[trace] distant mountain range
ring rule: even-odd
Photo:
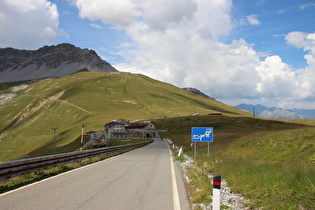
[[[22,50],[11,48],[0,48],[0,83],[22,81],[47,78],[60,77],[83,71],[117,72],[117,70],[108,63],[99,57],[94,50],[84,49],[65,43],[54,46],[46,46],[36,50]]]
[[[251,113],[255,112],[254,114],[259,117],[265,118],[280,119],[314,119],[315,121],[315,109],[291,109],[293,110],[288,109],[284,109],[272,107],[267,107],[263,105],[257,104],[259,105],[244,104],[240,104],[236,106],[233,106],[238,109],[247,111]]]

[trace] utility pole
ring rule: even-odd
[[[54,154],[56,154],[56,133],[58,129],[57,127],[53,127],[55,128],[50,128],[53,130],[54,134]]]
[[[256,131],[255,123],[256,119],[255,120],[256,115],[256,111],[254,106],[253,108],[253,120],[254,118],[253,125],[254,131]]]
[[[255,120],[255,115],[256,115],[255,111],[255,107],[253,107],[253,117]]]

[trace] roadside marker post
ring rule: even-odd
[[[213,177],[213,195],[212,200],[213,198],[212,209],[215,210],[220,210],[220,199],[221,183],[221,174],[219,174]]]
[[[82,126],[81,135],[81,144],[80,151],[83,151],[83,144],[84,130],[84,126],[85,126],[83,122]]]
[[[213,128],[211,127],[192,127],[191,130],[191,137],[192,141],[194,144],[194,159],[196,162],[196,143],[199,142],[208,142],[208,157],[210,153],[210,147],[209,142],[213,142]]]
[[[179,158],[183,152],[183,149],[181,145],[178,155]]]

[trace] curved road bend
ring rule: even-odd
[[[183,180],[177,167],[173,162],[166,142],[156,139],[153,143],[146,146],[118,156],[93,164],[41,181],[13,191],[0,195],[0,209],[14,210],[21,209],[46,209],[106,209],[121,210],[125,209],[138,210],[158,209],[165,210],[180,209],[185,210],[190,208]]]

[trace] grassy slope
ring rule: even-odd
[[[252,201],[250,205],[253,208],[262,206],[266,209],[294,209],[303,208],[310,209],[314,208],[315,198],[315,128],[306,125],[291,123],[281,121],[256,119],[241,117],[215,116],[191,116],[168,119],[160,119],[157,122],[161,129],[167,129],[171,132],[164,133],[165,137],[170,137],[176,145],[183,146],[185,153],[193,156],[193,151],[190,146],[191,140],[190,131],[191,127],[214,127],[214,142],[210,144],[211,156],[207,157],[207,143],[201,143],[197,144],[198,150],[197,165],[202,168],[204,173],[216,174],[221,173],[224,179],[228,181],[234,192],[239,192],[243,194]],[[191,187],[193,196],[193,201],[200,202],[209,202],[208,196],[213,192],[208,190],[209,183],[200,180],[207,180],[205,175],[200,174],[200,172],[195,172],[191,174],[193,181]],[[201,184],[197,184],[199,179]]]
[[[17,96],[6,104],[0,106],[0,161],[7,161],[28,154],[32,156],[48,154],[53,154],[53,134],[52,127],[58,127],[57,138],[57,152],[71,151],[78,148],[78,144],[73,141],[80,135],[82,122],[86,124],[85,130],[101,130],[106,122],[114,119],[121,118],[132,120],[143,119],[166,116],[190,115],[194,113],[207,114],[213,112],[221,112],[231,115],[239,115],[244,113],[215,100],[196,95],[166,83],[154,80],[145,76],[119,72],[115,73],[87,72],[80,73],[60,78],[41,80],[37,82],[28,84],[27,88],[14,92]],[[13,88],[9,86],[0,88],[0,95],[13,92]]]
[[[250,115],[223,104],[217,101],[189,93],[172,85],[160,82],[144,76],[127,73],[114,73],[85,72],[61,78],[42,80],[31,84],[25,89],[14,92],[18,95],[9,102],[0,106],[0,161],[4,161],[28,154],[33,156],[53,153],[53,136],[52,127],[58,127],[57,140],[57,152],[71,151],[80,147],[76,138],[80,135],[82,122],[86,124],[86,130],[101,130],[106,122],[119,118],[125,118],[130,120],[145,119],[153,119],[158,124],[158,128],[170,130],[164,137],[170,137],[179,146],[184,146],[185,153],[192,155],[190,132],[191,127],[214,127],[215,135],[215,140],[211,145],[211,158],[204,155],[207,151],[207,144],[198,144],[198,154],[197,163],[205,172],[214,174],[221,173],[235,191],[243,193],[252,201],[251,205],[256,207],[263,206],[267,209],[273,208],[282,209],[297,209],[299,205],[310,209],[315,201],[314,159],[315,149],[314,143],[315,129],[304,124],[315,125],[314,121],[275,121],[250,118]],[[197,186],[198,194],[196,200],[201,201],[212,192],[207,189],[204,193],[201,186]],[[17,87],[18,83],[0,87],[0,95],[13,92],[12,85]],[[207,114],[213,112],[222,112],[223,116],[190,116],[194,113]],[[179,117],[155,119],[164,116],[183,116]],[[201,180],[202,186],[210,185]]]

